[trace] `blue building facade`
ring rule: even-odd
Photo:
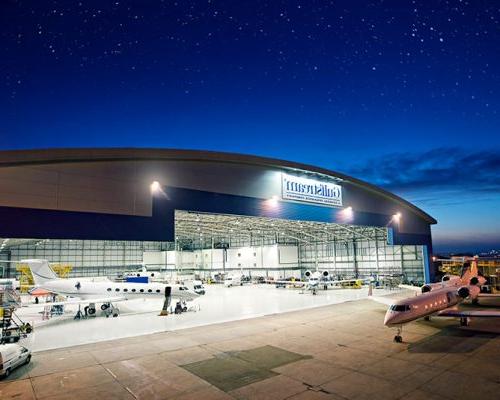
[[[426,282],[434,279],[429,258],[432,253],[431,225],[437,223],[434,219],[413,205],[393,194],[352,177],[317,167],[278,160],[234,154],[190,151],[149,149],[56,149],[40,151],[13,151],[3,152],[0,163],[0,221],[0,238],[50,238],[74,240],[175,241],[175,211],[180,210],[194,212],[339,224],[354,226],[371,226],[387,229],[387,243],[392,246],[421,246],[424,256],[424,275]],[[157,181],[160,190],[151,192],[150,184]],[[350,213],[347,221],[345,212],[346,208]]]

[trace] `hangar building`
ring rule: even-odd
[[[328,270],[333,277],[347,278],[402,274],[408,281],[420,282],[433,280],[429,259],[432,250],[431,225],[437,221],[412,204],[393,194],[358,179],[318,167],[274,159],[246,155],[200,151],[157,149],[61,149],[0,151],[0,259],[45,258],[52,262],[71,264],[73,275],[112,275],[139,267],[142,263],[180,275],[193,273],[205,278],[234,271],[253,276],[281,277],[300,276],[306,270]],[[13,276],[16,268],[4,266],[4,276]]]

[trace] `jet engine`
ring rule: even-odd
[[[477,297],[480,292],[480,288],[477,286],[472,285],[474,286],[464,286],[459,288],[457,292],[460,297],[464,299],[468,298],[469,297],[472,299],[478,298]]]
[[[470,291],[468,287],[460,287],[457,292],[460,297],[464,299],[468,297],[470,293]]]
[[[325,278],[329,276],[329,272],[326,270],[325,269],[322,273],[322,276]]]
[[[422,293],[426,293],[431,291],[432,289],[433,288],[429,285],[424,285],[423,287],[422,285],[421,291]]]
[[[312,272],[310,270],[306,270],[304,274],[306,278],[307,277],[308,278],[312,276]]]

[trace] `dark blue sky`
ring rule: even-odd
[[[440,221],[433,231],[437,250],[500,248],[500,3],[496,1],[224,1],[7,1],[0,2],[1,45],[0,82],[0,148],[124,146],[190,148],[250,153],[310,163],[349,173],[395,192],[416,203]]]

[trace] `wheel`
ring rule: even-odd
[[[29,355],[26,359],[25,364],[29,364],[31,360],[31,355]]]
[[[10,372],[10,368],[8,368],[5,370],[4,377],[5,378],[7,378],[10,374],[11,370]]]
[[[118,313],[114,313],[113,316],[114,317],[118,317]]]
[[[394,342],[398,343],[402,343],[402,336],[398,335],[397,334],[394,338]]]

